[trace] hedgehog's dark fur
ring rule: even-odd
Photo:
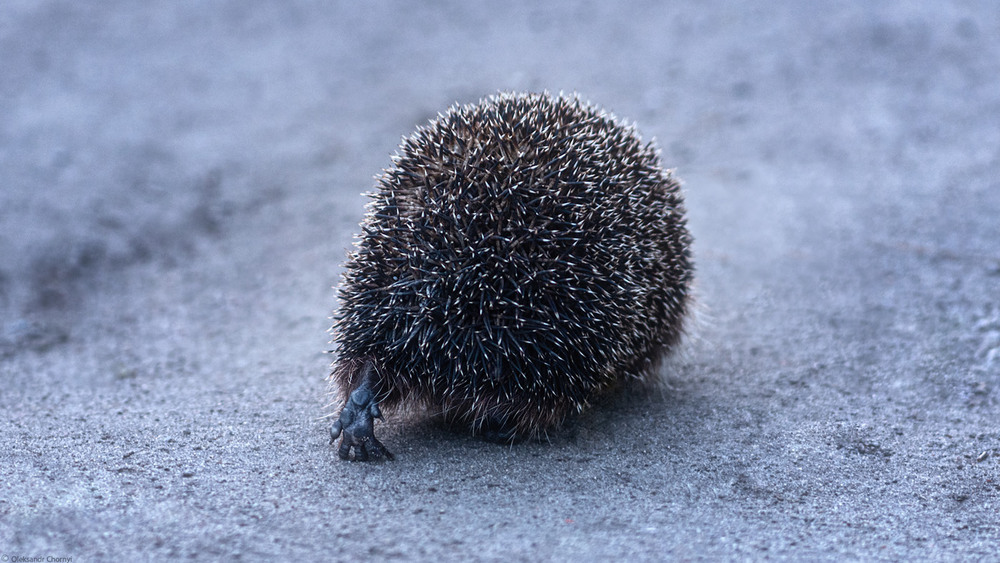
[[[641,142],[632,127],[572,96],[501,94],[474,105],[456,106],[404,140],[390,170],[381,175],[340,292],[341,304],[333,330],[338,355],[332,376],[344,397],[359,386],[363,363],[374,363],[372,390],[383,408],[418,400],[444,415],[446,420],[509,437],[533,436],[561,422],[568,413],[581,410],[597,396],[624,379],[647,377],[664,351],[678,340],[688,305],[693,268],[679,183],[661,167],[655,147]]]

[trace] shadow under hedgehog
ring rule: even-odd
[[[333,331],[337,357],[331,377],[345,405],[331,431],[331,444],[340,437],[339,457],[356,461],[393,457],[374,435],[374,422],[386,408],[417,403],[487,439],[509,442],[541,434],[627,379],[650,379],[662,355],[678,342],[689,305],[694,268],[679,181],[661,167],[656,147],[642,142],[634,128],[575,96],[504,93],[470,105],[454,106],[405,140],[373,191],[359,240],[346,265]]]

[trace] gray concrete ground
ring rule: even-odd
[[[79,2],[6,0],[0,7],[0,363],[0,552],[7,557],[72,557],[74,562],[128,558],[595,560],[616,557],[646,559],[993,559],[1000,543],[1000,13],[993,2],[765,3],[495,3],[199,2]],[[441,430],[418,413],[393,417],[380,430],[398,461],[375,465],[343,463],[327,443],[326,331],[343,260],[363,212],[366,192],[403,135],[455,101],[470,102],[499,90],[576,91],[637,124],[684,180],[698,267],[699,312],[682,350],[665,365],[663,392],[624,394],[580,417],[547,442],[500,447]]]

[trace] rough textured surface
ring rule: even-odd
[[[521,5],[502,13],[463,3],[366,9],[315,2],[177,2],[150,4],[11,1],[0,7],[0,435],[0,552],[12,556],[95,558],[377,556],[384,558],[576,559],[582,556],[948,559],[994,557],[1000,537],[1000,249],[1000,17],[992,2],[840,4],[773,2],[736,11],[723,2],[669,7],[653,4]],[[391,418],[381,432],[398,461],[375,465],[341,463],[328,441],[325,398],[327,310],[372,177],[403,135],[453,101],[470,102],[494,91],[575,90],[642,125],[683,179],[699,272],[699,327],[664,371],[669,387],[660,395],[623,397],[592,411],[549,442],[500,447],[439,430],[422,418]]]

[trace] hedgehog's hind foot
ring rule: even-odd
[[[353,461],[378,460],[384,458],[392,461],[395,457],[374,435],[374,420],[383,418],[372,390],[372,375],[374,371],[373,365],[369,360],[362,369],[362,382],[350,395],[337,420],[331,428],[331,445],[342,436],[338,454],[341,459],[351,460],[351,450],[354,450]]]
[[[511,445],[520,443],[526,440],[526,436],[519,432],[504,419],[494,417],[490,417],[483,421],[476,432],[485,441],[494,443]]]

